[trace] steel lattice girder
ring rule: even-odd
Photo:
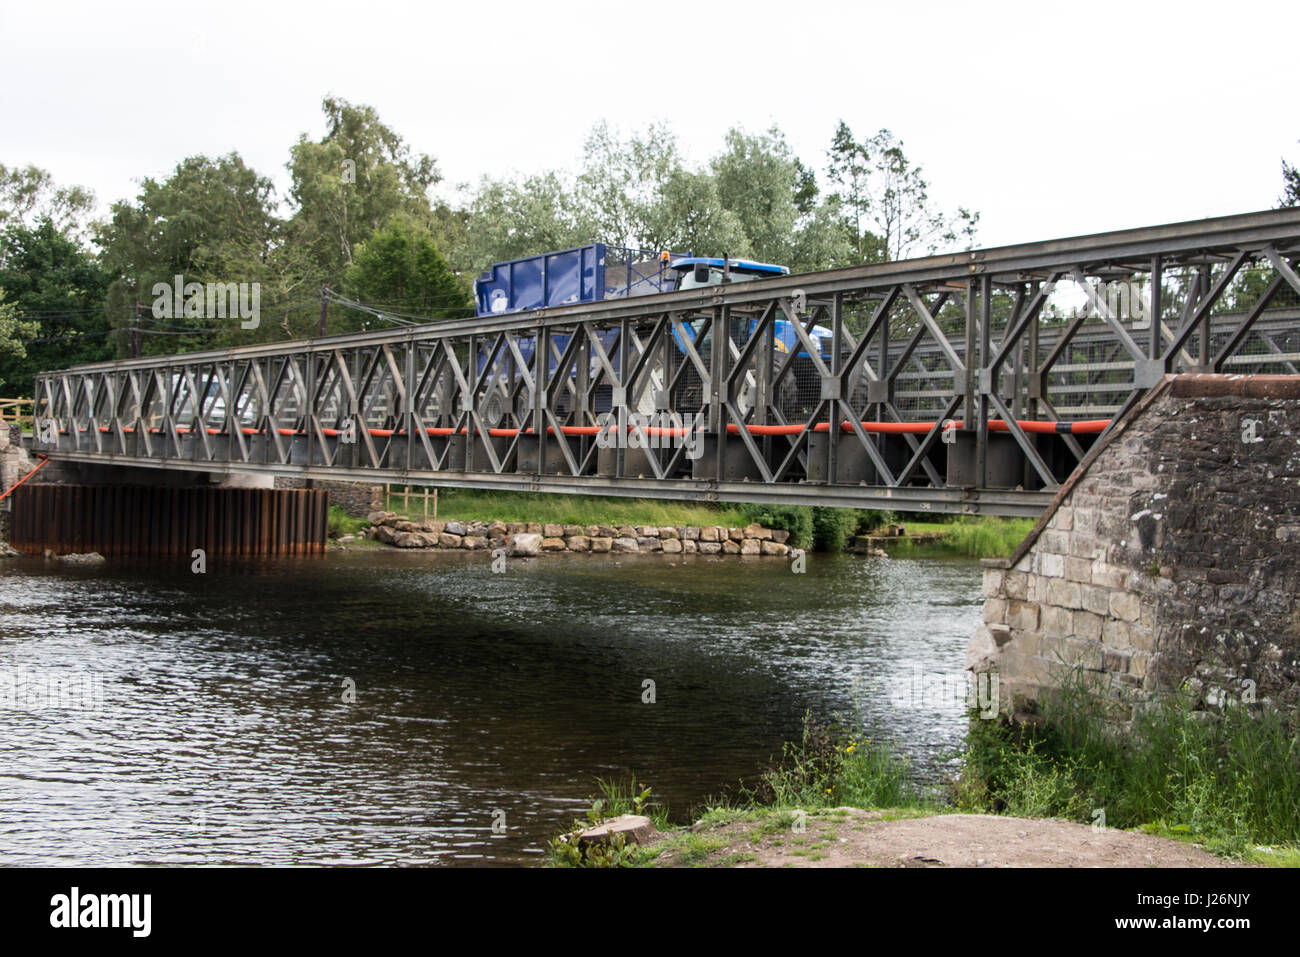
[[[448,321],[389,330],[82,366],[36,377],[36,448],[73,460],[222,472],[260,472],[392,482],[756,501],[1033,514],[1087,450],[1070,432],[1037,440],[1015,415],[1051,422],[1100,410],[1121,414],[1166,372],[1251,368],[1300,360],[1300,310],[1284,301],[1300,291],[1294,264],[1300,248],[1300,210],[1291,209],[856,267],[500,317]],[[1138,276],[1150,284],[1156,312],[1145,334],[1101,296],[1098,283]],[[1054,284],[1073,281],[1090,309],[1067,323],[1043,318]],[[1225,310],[1224,296],[1247,267],[1272,275],[1254,302]],[[793,343],[779,341],[774,331],[779,317],[790,321]],[[1022,482],[1006,475],[1017,454],[1025,464]],[[700,427],[684,434],[677,421],[699,416]],[[678,416],[647,425],[629,414]]]

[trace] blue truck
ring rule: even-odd
[[[657,252],[595,244],[494,264],[473,283],[477,316],[490,317],[584,303],[622,299],[788,275],[789,267],[753,261],[694,256],[690,253]],[[790,321],[778,313],[774,330],[776,349],[781,353],[796,353],[795,374],[786,378],[786,393],[781,404],[788,406],[787,413],[797,414],[806,402],[799,400],[809,389],[803,380],[813,375],[813,366]],[[810,334],[825,358],[830,355],[832,331],[816,325]],[[602,332],[601,343],[618,370],[617,329]],[[499,355],[494,363],[502,378],[512,377],[514,357]],[[524,362],[532,362],[533,340],[527,337],[516,340]],[[561,355],[568,346],[568,336],[555,335],[554,347]],[[510,408],[499,401],[490,404],[496,420]],[[678,353],[687,353],[679,331],[673,330]],[[707,333],[696,346],[706,354],[712,337]],[[480,353],[477,370],[482,374],[489,357]],[[743,328],[732,331],[739,339],[749,335]],[[749,334],[758,320],[749,320]]]

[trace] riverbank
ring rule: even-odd
[[[730,504],[699,504],[667,500],[456,489],[442,489],[438,493],[436,515],[429,515],[424,508],[410,508],[401,494],[390,494],[384,509],[417,526],[448,516],[463,524],[519,524],[569,527],[658,528],[720,527],[734,529],[756,525],[787,534],[782,541],[790,547],[813,551],[877,554],[880,550],[901,557],[942,557],[993,558],[1009,556],[1034,525],[1033,519],[1012,519],[989,516],[942,516],[809,506],[777,506]],[[339,534],[359,530],[339,525]]]
[[[895,751],[840,727],[806,720],[801,741],[787,743],[755,785],[695,813],[690,827],[663,827],[641,846],[630,846],[614,861],[625,866],[1300,866],[1300,778],[1294,746],[1294,716],[1270,712],[1248,715],[1239,708],[1215,715],[1189,711],[1185,699],[1168,700],[1136,717],[1121,735],[1068,689],[1060,707],[1032,726],[971,716],[960,772],[937,788],[917,785]],[[637,790],[607,787],[596,815],[637,812],[621,795]],[[575,863],[572,856],[553,853],[553,863]]]
[[[369,526],[360,533],[373,541],[405,549],[442,549],[487,550],[510,557],[536,557],[545,553],[633,554],[644,553],[787,557],[791,552],[788,532],[751,524],[744,527],[707,526],[587,525],[548,523],[429,519],[414,521],[391,511],[367,515]]]

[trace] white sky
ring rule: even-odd
[[[800,157],[820,172],[836,122],[843,117],[861,138],[885,126],[901,138],[944,207],[964,205],[982,212],[979,245],[998,245],[1271,208],[1281,190],[1280,157],[1300,161],[1300,116],[1294,104],[1300,3],[1063,3],[796,3],[496,2],[481,4],[354,2],[7,3],[0,18],[5,54],[0,66],[0,163],[47,167],[58,183],[90,186],[103,204],[134,195],[139,177],[164,177],[184,155],[237,152],[285,192],[287,151],[299,134],[324,135],[320,101],[328,93],[371,106],[417,150],[432,154],[449,183],[577,164],[586,132],[602,117],[626,131],[663,119],[672,125],[688,158],[700,163],[719,150],[730,125],[758,132],[776,122]]]

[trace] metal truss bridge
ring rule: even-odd
[[[1166,374],[1176,372],[1296,373],[1300,360],[1300,209],[1287,209],[898,261],[517,314],[81,366],[37,376],[35,448],[57,459],[126,466],[515,490],[1036,516],[1102,432]],[[774,332],[781,320],[795,320],[797,344],[791,347]]]

